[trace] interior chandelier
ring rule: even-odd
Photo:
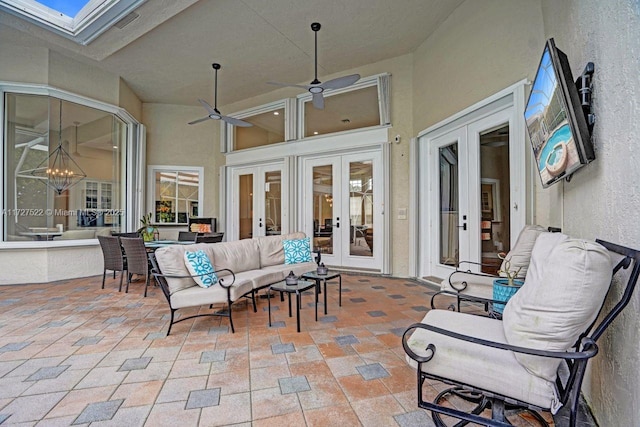
[[[46,183],[60,195],[86,177],[85,173],[62,146],[62,101],[60,99],[59,120],[58,145],[54,151],[33,170],[32,175],[37,177],[46,179]]]

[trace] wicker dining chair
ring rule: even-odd
[[[104,289],[107,270],[112,270],[114,279],[117,271],[122,272],[120,279],[119,288],[121,292],[123,276],[127,268],[127,261],[123,254],[120,242],[119,237],[107,236],[99,236],[97,237],[101,246],[104,262],[104,266],[102,282],[102,289]]]
[[[149,263],[146,249],[142,238],[131,238],[123,237],[120,238],[127,260],[127,284],[125,293],[128,293],[129,286],[132,274],[142,275],[145,279],[145,285],[144,296],[147,297],[147,291],[150,279],[149,272]]]

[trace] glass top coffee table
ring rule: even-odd
[[[296,310],[297,332],[300,332],[300,317],[301,295],[304,291],[315,288],[314,304],[315,306],[315,320],[318,320],[317,310],[318,292],[318,285],[314,282],[300,279],[296,285],[286,285],[285,279],[270,286],[269,291],[275,291],[287,293],[288,299],[289,317],[292,317],[291,295],[295,293],[296,295]],[[271,328],[271,298],[268,298],[268,305],[269,325]]]
[[[328,270],[327,274],[321,275],[315,270],[305,273],[300,277],[303,279],[314,280],[317,288],[316,293],[316,297],[320,290],[320,282],[323,281],[324,285],[324,314],[327,315],[327,281],[337,277],[339,280],[339,306],[341,306],[341,273],[336,271]]]

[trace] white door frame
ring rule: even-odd
[[[329,265],[350,268],[368,269],[385,272],[385,261],[384,257],[385,247],[384,231],[386,227],[384,222],[385,190],[384,182],[385,172],[383,165],[383,150],[378,149],[345,153],[335,153],[328,155],[306,157],[301,159],[299,174],[303,182],[299,198],[301,205],[299,223],[303,231],[309,236],[314,236],[313,217],[313,166],[332,165],[333,183],[333,216],[334,224],[339,217],[340,228],[334,227],[333,254],[322,254],[323,261]],[[349,162],[370,159],[373,163],[374,178],[373,183],[374,204],[373,209],[374,245],[372,257],[350,256],[350,244],[349,233],[350,229],[348,184],[349,180]]]
[[[227,209],[225,217],[226,221],[226,226],[227,240],[231,241],[239,239],[239,222],[237,216],[239,205],[239,176],[251,174],[254,175],[253,186],[253,211],[252,226],[254,238],[265,235],[266,225],[266,220],[264,217],[264,172],[280,171],[282,180],[281,193],[282,234],[289,233],[289,200],[288,191],[289,187],[288,170],[285,166],[285,162],[281,161],[279,162],[255,165],[236,165],[227,167],[226,169],[230,191],[227,193],[228,197]],[[259,221],[260,217],[263,220],[261,225]]]
[[[524,114],[526,79],[507,88],[421,132],[415,144],[418,157],[418,165],[412,178],[418,183],[415,196],[418,202],[415,207],[416,211],[412,216],[416,222],[417,236],[415,241],[410,241],[409,245],[413,253],[415,271],[411,271],[410,275],[418,277],[434,276],[431,266],[432,257],[438,256],[433,251],[430,242],[433,219],[429,216],[431,200],[424,195],[429,193],[429,172],[433,166],[430,162],[431,154],[429,150],[430,141],[453,130],[464,127],[496,113],[503,112],[507,115],[510,128],[509,142],[510,190],[511,245],[515,245],[515,240],[526,223],[527,218],[531,218],[532,203],[527,203],[526,179],[528,168],[527,160]]]

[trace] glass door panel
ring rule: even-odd
[[[238,177],[239,181],[238,184],[238,208],[237,217],[238,219],[239,239],[245,239],[253,237],[253,174],[243,174]]]
[[[431,140],[431,152],[429,181],[430,195],[430,207],[431,227],[433,234],[429,241],[431,246],[430,269],[433,276],[444,278],[454,271],[459,261],[473,261],[470,257],[468,237],[470,233],[469,222],[469,209],[470,203],[467,183],[470,169],[467,165],[469,155],[466,134],[466,129],[462,128],[447,133]]]
[[[373,161],[349,162],[349,210],[350,228],[349,232],[350,248],[350,255],[371,257],[373,254],[373,209],[374,205],[373,182]]]
[[[234,167],[230,169],[231,187],[227,212],[228,218],[227,231],[229,240],[244,239],[269,235],[277,235],[289,233],[286,195],[282,191],[287,189],[286,178],[282,164]]]
[[[266,235],[280,235],[282,231],[282,174],[280,170],[265,172],[264,176],[265,186],[264,197],[265,231]]]
[[[382,246],[374,244],[374,230],[382,230],[383,225],[382,182],[382,154],[378,151],[331,156],[304,160],[303,166],[304,190],[302,218],[303,230],[308,234],[313,233],[313,250],[321,252],[323,262],[327,265],[382,270]],[[378,239],[383,235],[379,232]]]
[[[334,216],[333,211],[334,194],[333,183],[333,164],[326,165],[314,166],[312,170],[313,196],[313,250],[328,254],[334,254],[333,243],[333,220]]]
[[[452,266],[458,266],[460,250],[458,227],[460,207],[458,198],[459,172],[458,144],[455,143],[450,145],[439,148],[439,164],[440,168],[439,191],[439,210],[440,214],[439,229],[439,263],[443,265]]]

